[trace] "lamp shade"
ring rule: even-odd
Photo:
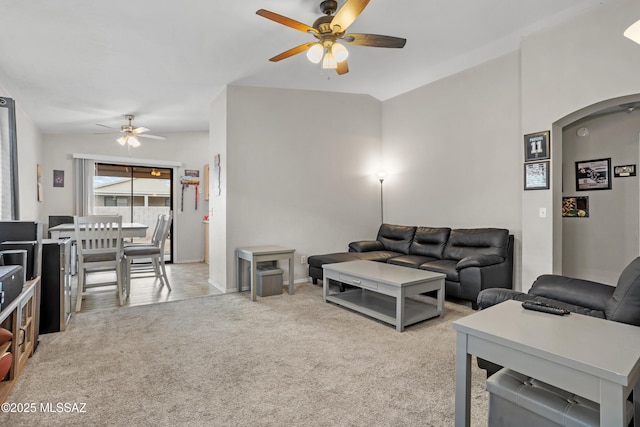
[[[640,20],[639,20],[627,28],[624,32],[624,36],[637,43],[640,44]]]
[[[312,62],[317,64],[318,63],[322,60],[324,53],[324,48],[321,43],[316,43],[310,47],[307,51],[307,58]]]
[[[337,62],[334,56],[331,51],[328,51],[324,56],[322,68],[325,69],[336,69],[337,67]]]
[[[116,140],[119,144],[123,146],[127,144],[130,146],[135,148],[141,146],[140,142],[135,136],[131,135],[126,135],[122,137],[121,137]]]
[[[141,146],[141,144],[138,139],[134,136],[129,136],[127,141],[130,146],[136,148],[140,146]]]
[[[337,62],[341,62],[347,59],[349,53],[345,46],[339,43],[333,43],[332,48],[331,46],[331,51]]]

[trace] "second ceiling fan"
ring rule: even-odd
[[[372,34],[345,34],[346,30],[357,18],[368,4],[370,0],[347,0],[339,10],[337,0],[323,0],[320,5],[321,10],[326,15],[319,18],[310,26],[278,14],[263,9],[257,10],[257,14],[273,21],[300,31],[312,34],[317,40],[297,46],[271,58],[270,61],[276,62],[306,51],[308,59],[316,64],[322,62],[323,69],[335,69],[339,75],[346,74],[349,70],[347,62],[348,51],[341,42],[354,45],[374,47],[403,48],[407,39],[396,37]]]
[[[107,132],[110,133],[121,134],[123,135],[116,140],[120,145],[137,148],[142,144],[138,141],[138,137],[162,140],[166,139],[166,137],[156,135],[146,134],[150,129],[143,127],[137,127],[133,126],[132,121],[136,117],[132,114],[123,115],[128,122],[128,125],[122,125],[120,129],[114,128],[101,124],[96,124],[99,126],[114,130],[116,132]]]

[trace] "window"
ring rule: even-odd
[[[15,114],[15,104],[13,99],[9,98],[0,97],[0,207],[0,220],[15,220],[19,219],[19,204],[17,154],[16,125]]]

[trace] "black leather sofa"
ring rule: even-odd
[[[480,310],[508,300],[526,301],[530,300],[537,301],[563,308],[571,312],[634,325],[640,327],[640,256],[631,261],[621,274],[615,287],[601,283],[558,275],[547,274],[539,276],[527,293],[504,289],[486,289],[479,293],[477,301]],[[487,371],[488,376],[498,371],[502,367],[478,358],[478,365]]]
[[[447,296],[471,301],[474,308],[479,293],[482,289],[497,287],[511,289],[513,276],[513,236],[505,229],[492,228],[458,229],[382,224],[379,229],[376,240],[358,241],[349,244],[349,252],[344,252],[310,256],[308,260],[309,274],[314,284],[323,279],[323,264],[361,260],[379,261],[411,268],[417,268],[446,274],[445,284]]]

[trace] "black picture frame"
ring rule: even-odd
[[[543,162],[524,163],[524,190],[542,190],[550,188],[550,161],[541,161]]]
[[[576,191],[609,190],[612,188],[611,165],[611,158],[604,158],[602,159],[598,159],[575,162],[575,169]]]
[[[569,196],[562,198],[562,217],[569,218],[589,218],[589,196]]]
[[[53,173],[53,187],[64,187],[64,170],[54,170]]]
[[[624,165],[614,166],[614,176],[615,178],[636,176],[636,166],[635,164],[632,164],[628,165]]]
[[[524,161],[529,162],[550,159],[550,131],[544,131],[525,135],[524,136]]]

